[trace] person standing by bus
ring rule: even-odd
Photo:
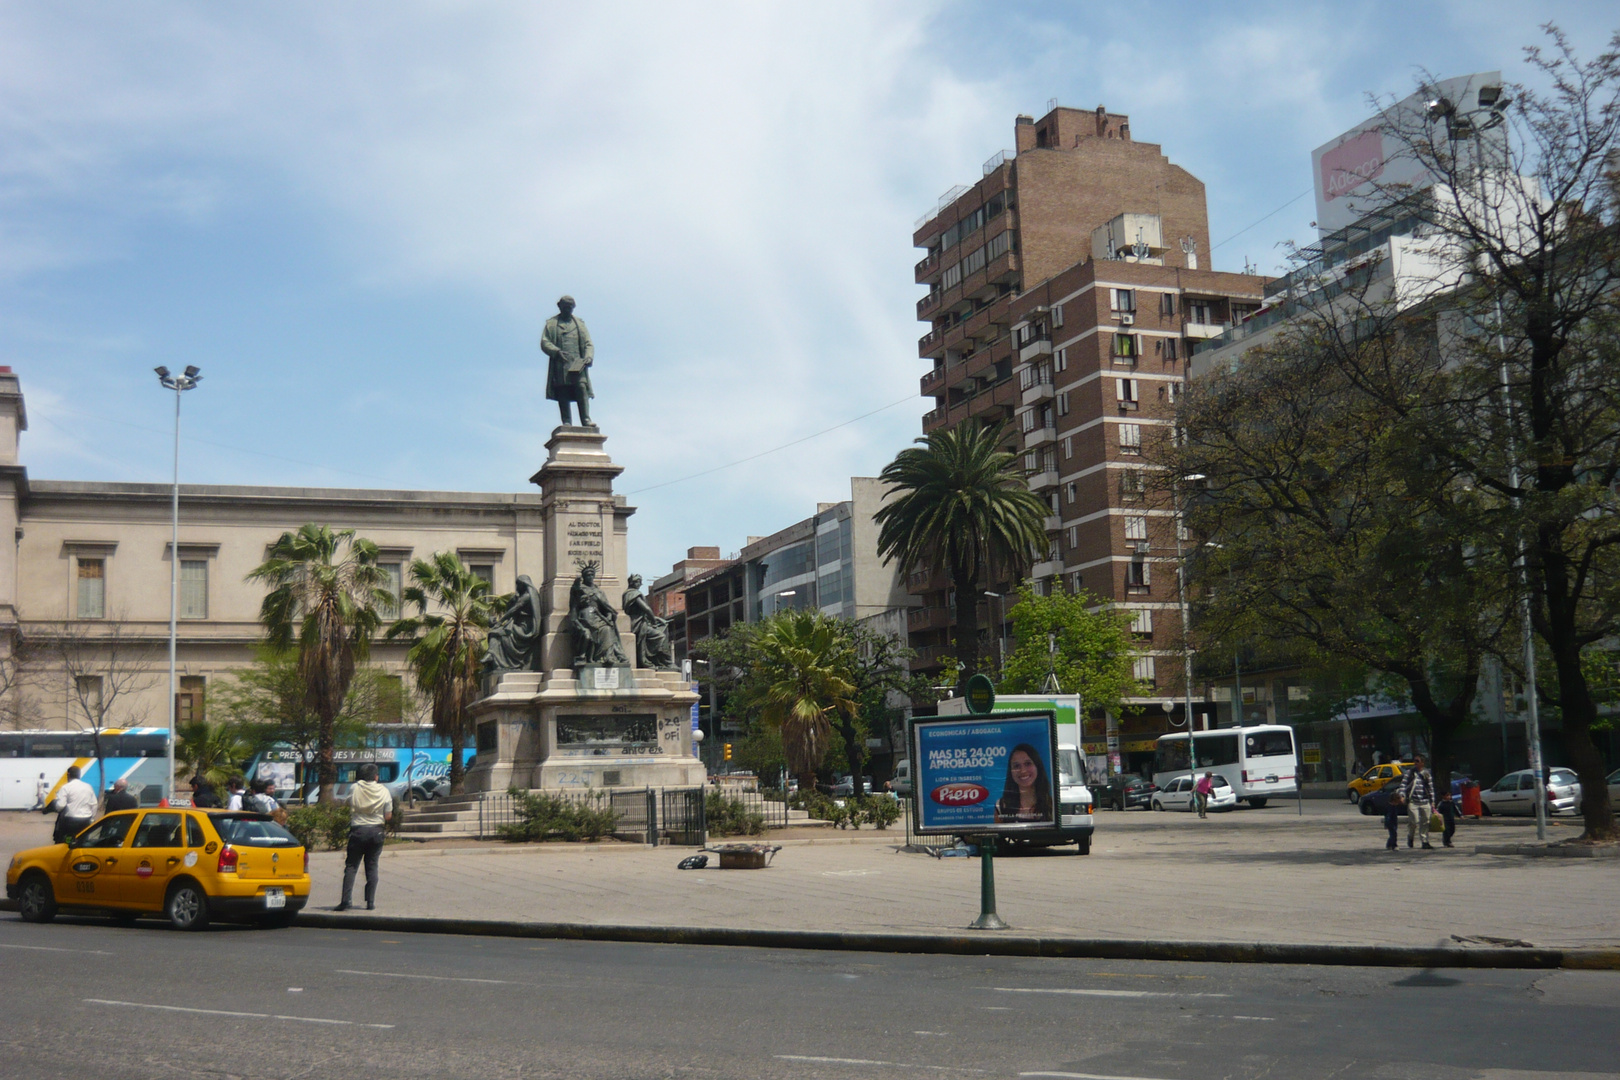
[[[352,907],[352,892],[358,869],[363,859],[366,873],[365,898],[367,910],[374,910],[379,871],[379,857],[384,844],[384,824],[392,818],[392,798],[385,786],[377,782],[378,770],[374,762],[360,765],[350,794],[351,824],[346,855],[341,899],[335,910],[344,911]]]
[[[42,771],[36,784],[36,800],[33,809],[37,811],[43,811],[50,796],[51,785]]]
[[[58,814],[53,835],[53,842],[61,843],[72,838],[89,826],[96,810],[98,799],[93,787],[81,779],[81,771],[75,764],[67,769],[68,780],[62,785],[52,805],[58,808]]]
[[[1207,810],[1210,798],[1213,792],[1213,782],[1211,773],[1204,773],[1199,776],[1194,787],[1195,804],[1199,818],[1203,819],[1207,817]]]

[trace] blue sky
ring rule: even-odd
[[[1042,112],[1048,100],[1130,114],[1132,132],[1205,181],[1216,269],[1277,269],[1283,241],[1311,239],[1310,150],[1368,116],[1367,94],[1407,94],[1420,67],[1444,76],[1494,68],[1521,77],[1521,50],[1551,18],[1591,57],[1620,23],[1609,3],[770,3],[96,4],[10,2],[0,8],[0,361],[20,372],[30,411],[22,458],[34,478],[167,481],[171,406],[150,369],[199,364],[206,379],[186,400],[182,470],[186,482],[524,491],[555,421],[536,341],[559,293],[573,293],[597,343],[597,414],[632,501],[631,568],[656,577],[691,544],[736,548],[847,496],[849,475],[873,475],[920,431],[912,223],[948,187],[977,179],[984,159],[1011,143],[1014,115]],[[734,467],[682,479],[842,424],[833,431]]]

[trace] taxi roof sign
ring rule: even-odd
[[[977,673],[970,677],[965,689],[964,696],[970,712],[975,715],[988,715],[993,711],[995,703],[995,693],[993,681],[984,673]]]

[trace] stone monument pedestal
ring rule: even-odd
[[[626,582],[626,522],[634,511],[612,493],[612,480],[623,470],[611,462],[603,447],[606,438],[593,428],[564,426],[555,429],[547,444],[548,460],[531,480],[542,487],[544,575],[540,588],[544,627],[533,671],[505,671],[489,678],[485,696],[469,709],[476,728],[476,762],[465,778],[467,792],[501,792],[512,786],[529,789],[595,789],[700,786],[706,781],[706,769],[693,752],[691,710],[699,698],[677,672],[587,665],[575,669],[573,641],[565,626],[573,583],[586,563],[597,566],[597,583],[610,598],[621,594]],[[633,662],[637,651],[628,618],[620,612],[616,620],[626,656]]]

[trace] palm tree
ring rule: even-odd
[[[874,514],[879,527],[879,555],[896,560],[907,570],[918,568],[949,573],[955,592],[955,647],[963,681],[979,669],[978,609],[981,576],[999,563],[1017,572],[1027,565],[1032,553],[1046,545],[1044,519],[1051,511],[1044,501],[1030,491],[1015,455],[997,448],[1002,436],[1002,426],[982,427],[967,423],[917,439],[923,445],[902,450],[880,475],[891,498]]]
[[[397,602],[385,586],[387,573],[377,565],[378,548],[351,529],[338,531],[311,523],[284,534],[271,546],[267,560],[247,575],[247,580],[265,582],[271,587],[262,604],[260,616],[271,649],[296,649],[308,707],[317,715],[320,727],[316,758],[322,803],[333,802],[335,725],[359,662],[368,655],[370,640],[380,624],[379,609]]]
[[[229,778],[237,772],[242,762],[251,756],[252,747],[232,724],[195,721],[177,727],[175,755],[178,763],[193,776],[205,780],[216,789],[222,789]]]
[[[855,654],[849,638],[837,621],[818,612],[795,611],[771,618],[758,637],[751,673],[762,721],[779,730],[790,770],[800,777],[802,790],[813,790],[815,772],[831,744],[833,714],[853,715],[859,709],[853,677]]]
[[[489,629],[500,612],[500,599],[492,595],[489,583],[466,567],[454,552],[437,552],[429,559],[415,559],[409,569],[412,584],[403,590],[403,603],[416,606],[417,615],[397,620],[387,631],[388,639],[407,638],[411,643],[406,657],[421,692],[429,699],[434,728],[451,739],[450,776],[451,794],[462,793],[467,708],[478,698]]]

